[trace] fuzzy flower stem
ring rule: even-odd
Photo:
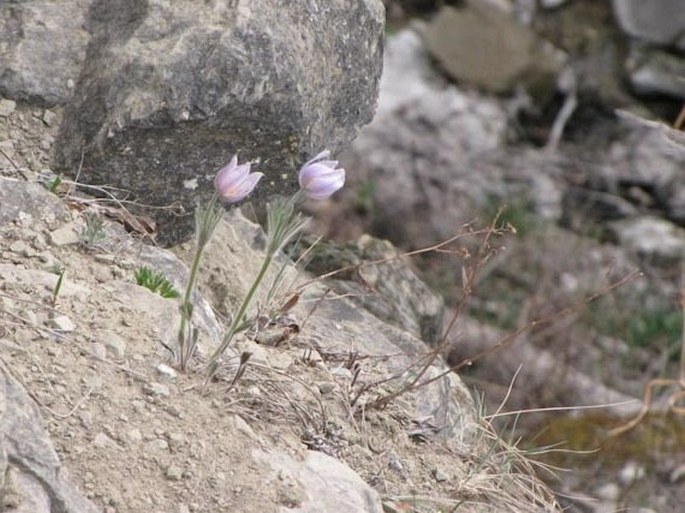
[[[254,295],[267,271],[273,259],[273,255],[267,255],[264,259],[261,267],[250,289],[244,297],[240,307],[231,324],[230,328],[224,337],[221,344],[212,355],[209,360],[210,364],[217,361],[219,357],[223,354],[242,324],[243,320]]]
[[[202,254],[222,214],[222,209],[217,207],[217,193],[215,192],[205,207],[198,207],[196,214],[196,228],[197,236],[195,252],[181,308],[181,317],[178,338],[179,347],[178,364],[182,371],[186,370],[187,364],[193,354],[195,347],[192,335],[188,329],[188,324],[191,320],[193,307],[191,298],[201,261]]]
[[[255,294],[274,258],[277,253],[304,228],[306,222],[295,208],[296,204],[302,200],[305,192],[299,191],[287,199],[277,199],[267,207],[267,232],[266,253],[260,269],[253,282],[219,347],[213,353],[206,368],[209,378],[217,367],[216,364],[221,356],[225,351],[235,335],[240,331],[247,311]]]

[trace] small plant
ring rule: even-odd
[[[56,304],[59,293],[62,285],[65,272],[65,269],[57,264],[56,263],[50,271],[58,275],[57,281],[53,289],[51,303],[53,306]]]
[[[80,235],[81,243],[89,249],[106,238],[106,235],[104,229],[104,222],[100,215],[95,213],[87,212],[84,213],[85,225],[82,229]]]
[[[331,153],[324,151],[300,167],[298,176],[300,190],[288,199],[278,199],[267,206],[267,240],[266,255],[259,271],[231,323],[219,346],[210,357],[205,369],[208,382],[218,369],[219,360],[236,334],[247,328],[249,324],[245,322],[247,311],[266,273],[278,252],[302,230],[307,222],[295,207],[305,197],[316,200],[326,199],[343,186],[345,179],[345,170],[338,167],[338,161],[327,160]],[[239,165],[235,155],[228,164],[218,172],[214,180],[215,192],[207,205],[198,207],[196,211],[196,246],[189,277],[181,308],[181,324],[179,328],[177,362],[180,369],[185,371],[194,353],[198,336],[197,329],[191,324],[193,309],[191,298],[198,272],[202,254],[222,215],[222,209],[217,203],[220,198],[230,203],[241,201],[253,191],[263,174],[250,172],[250,163]]]
[[[49,191],[54,194],[59,194],[60,188],[63,182],[62,176],[58,175],[46,183],[46,186]]]
[[[149,267],[142,266],[136,270],[134,274],[137,284],[148,289],[153,293],[157,293],[164,298],[176,298],[180,296],[179,292],[174,287],[172,283],[163,275],[148,268]]]

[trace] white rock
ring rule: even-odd
[[[163,384],[152,382],[153,383],[148,383],[143,386],[143,391],[148,395],[170,396],[170,391],[169,387]]]
[[[79,231],[74,223],[70,223],[50,233],[50,240],[53,245],[60,246],[72,245],[78,243],[80,239]]]
[[[52,126],[54,124],[57,117],[56,113],[50,110],[45,110],[45,111],[42,117],[43,122],[48,126]]]
[[[160,375],[168,379],[175,379],[177,376],[177,372],[173,368],[163,363],[157,364],[156,370]]]
[[[641,217],[617,221],[609,226],[620,244],[630,250],[644,257],[661,261],[679,261],[685,253],[685,230],[666,220],[653,217]]]
[[[109,436],[102,432],[99,432],[95,437],[93,441],[93,445],[99,448],[104,448],[116,445],[114,441]]]
[[[598,488],[595,492],[600,499],[611,502],[616,502],[619,498],[621,494],[621,490],[619,486],[615,483],[606,483]]]
[[[6,117],[13,113],[16,107],[16,102],[12,100],[4,99],[0,99],[0,117]]]
[[[108,353],[113,357],[119,359],[123,358],[125,353],[126,345],[125,340],[116,334],[110,332],[106,332],[101,335],[100,341],[107,349]]]
[[[613,8],[622,30],[632,36],[652,42],[667,45],[672,45],[685,50],[685,11],[682,0],[613,0]]]
[[[641,479],[645,476],[645,471],[644,467],[636,463],[631,461],[626,464],[622,469],[619,474],[619,478],[622,484],[628,486]]]
[[[168,442],[161,438],[157,438],[152,440],[145,444],[145,450],[148,452],[156,452],[167,451],[169,448]]]
[[[64,315],[59,315],[50,320],[50,325],[51,327],[64,332],[73,332],[76,327],[72,320],[68,317]]]

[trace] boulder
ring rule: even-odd
[[[674,98],[685,99],[685,58],[665,50],[640,44],[633,44],[626,65],[628,74],[632,88],[637,94],[646,95],[666,95]]]
[[[530,29],[521,25],[509,14],[481,0],[468,2],[461,8],[444,7],[428,27],[425,35],[428,49],[453,79],[473,85],[495,93],[512,93],[518,85],[523,84],[536,98],[548,98],[554,93],[557,76],[565,62],[564,54],[539,37]]]
[[[685,251],[685,230],[666,220],[654,217],[641,217],[634,219],[629,219],[612,222],[609,226],[610,232],[616,242],[630,251],[635,253],[642,258],[651,263],[666,266],[676,266],[681,262]]]
[[[305,256],[308,260],[307,270],[317,275],[332,274],[327,282],[336,293],[347,297],[385,322],[401,328],[432,346],[440,342],[443,330],[444,300],[421,280],[413,270],[409,257],[404,256],[390,242],[363,235],[356,242],[340,245],[308,236],[299,241],[290,252],[293,259]]]
[[[14,2],[4,2],[0,7],[0,93],[13,99],[36,100],[48,105],[64,104],[71,98],[80,75],[81,68],[85,62],[90,35],[85,25],[92,0],[66,0],[58,4],[48,1]]]
[[[212,174],[238,151],[243,161],[261,156],[267,177],[259,188],[262,196],[294,189],[294,166],[325,148],[335,151],[346,145],[373,116],[381,68],[383,9],[381,0],[337,1],[292,2],[277,6],[268,1],[197,2],[68,0],[55,7],[52,1],[21,2],[2,7],[3,56],[0,61],[0,92],[10,100],[22,99],[65,106],[57,142],[56,169],[77,176],[82,183],[113,186],[129,192],[127,198],[143,205],[168,206],[180,201],[185,211],[157,210],[162,226],[159,241],[170,242],[187,236],[192,228],[192,207],[207,190]]]
[[[9,506],[10,510],[29,511],[36,513],[48,513],[57,511],[65,513],[95,513],[99,510],[82,495],[61,470],[61,464],[44,427],[39,409],[20,383],[15,380],[2,365],[0,369],[0,476],[0,496],[3,506]]]
[[[681,0],[653,0],[647,2],[643,0],[613,0],[613,8],[619,24],[623,31],[632,36],[657,44],[677,47],[681,50],[685,50],[685,12]]]

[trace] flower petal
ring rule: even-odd
[[[215,188],[220,195],[225,196],[225,191],[229,191],[244,180],[250,172],[250,163],[239,165],[237,165],[237,156],[234,156],[228,164],[221,169],[219,171],[215,177],[214,182]]]
[[[326,158],[330,156],[330,151],[328,150],[324,150],[308,161],[303,165],[303,167],[309,165],[322,159]]]
[[[222,196],[231,203],[239,202],[249,195],[254,189],[264,174],[259,172],[248,174],[240,183],[238,183],[229,189],[225,190]]]
[[[325,173],[321,173],[311,178],[307,183],[306,187],[303,187],[310,198],[316,200],[321,200],[329,197],[338,190],[343,187],[345,180],[345,170],[341,168],[339,169],[329,170]]]

